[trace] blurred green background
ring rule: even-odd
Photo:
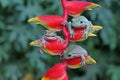
[[[50,67],[59,62],[60,62],[60,60],[58,56],[51,56],[47,54],[41,55],[40,54],[38,48],[29,46],[29,42],[33,40],[40,39],[43,34],[45,29],[41,26],[40,25],[36,25],[33,23],[27,23],[28,19],[39,15],[54,14],[58,15],[62,15],[62,9],[60,0],[0,0],[0,80],[40,80],[43,75]],[[86,11],[82,14],[85,16],[90,20],[93,22],[91,23],[98,25],[103,26],[103,29],[97,33],[99,37],[90,37],[86,40],[81,42],[71,43],[72,44],[76,44],[80,45],[86,49],[93,58],[97,61],[97,65],[91,65],[78,69],[68,69],[69,79],[70,80],[120,80],[120,27],[120,1],[118,0],[87,0],[99,4],[103,7],[95,9],[91,11]]]

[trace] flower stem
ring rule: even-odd
[[[67,20],[68,16],[68,13],[66,9],[66,0],[61,0],[62,3],[63,13],[64,20]]]

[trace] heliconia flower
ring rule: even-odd
[[[73,42],[77,41],[81,41],[86,39],[85,35],[84,37],[85,28],[73,28],[75,34],[74,37],[69,37],[69,40]],[[94,25],[90,31],[88,35],[89,36],[96,36],[98,35],[94,34],[94,32],[99,30],[103,28],[100,26],[98,26]]]
[[[78,45],[69,45],[66,49],[63,54],[63,59],[66,63],[68,67],[73,68],[79,68],[87,64],[96,64],[96,62],[93,58],[88,55],[88,53],[85,49]]]
[[[36,46],[41,45],[39,47],[45,52],[52,55],[59,55],[64,51],[66,43],[64,42],[66,41],[61,42],[59,39],[51,40],[45,40],[45,44],[43,44],[44,41],[40,39],[41,40],[36,40],[31,42],[30,45],[32,46]]]
[[[30,45],[33,46],[37,46],[38,47],[43,51],[51,55],[58,55],[62,54],[62,53],[66,48],[68,44],[68,39],[69,38],[65,37],[65,40],[61,38],[61,37],[56,35],[53,33],[49,32],[49,33],[44,35],[41,39],[30,42]],[[65,36],[67,36],[66,34]]]
[[[59,63],[55,65],[46,72],[44,76],[43,76],[41,80],[68,80],[68,76],[66,70],[66,63]]]
[[[63,26],[62,24],[63,20],[63,17],[62,16],[54,15],[45,15],[43,16],[39,16],[29,19],[28,22],[36,22],[34,23],[39,24],[48,29],[51,30],[59,31],[62,30]]]
[[[80,1],[67,1],[65,5],[69,15],[73,16],[76,17],[74,16],[79,16],[83,11],[88,10],[92,10],[92,8],[96,7],[100,7],[100,5],[90,2]]]
[[[76,58],[67,59],[65,60],[67,65],[69,68],[73,68],[74,69],[79,68],[83,66],[81,63],[82,63],[82,59],[79,57],[74,57]],[[85,58],[85,63],[88,64],[96,64],[96,61],[88,55],[86,55]]]

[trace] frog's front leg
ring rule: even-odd
[[[91,21],[88,21],[86,24],[86,28],[84,33],[85,37],[86,38],[87,38],[90,31],[93,25],[92,25]]]
[[[89,32],[87,31],[85,31],[84,34],[85,39],[89,38],[88,37]]]
[[[72,23],[70,22],[68,22],[68,28],[70,33],[70,37],[73,38],[74,38],[75,34],[72,28]]]
[[[75,35],[73,30],[72,27],[72,23],[67,21],[68,20],[64,20],[62,23],[62,24],[67,26],[70,33],[70,37],[74,37],[74,35]]]
[[[46,42],[46,41],[44,37],[45,37],[45,34],[42,38],[42,45],[45,46]]]
[[[62,25],[67,25],[68,23],[67,19],[66,21],[65,19],[62,23]]]
[[[83,54],[80,54],[80,56],[82,60],[81,64],[83,67],[86,63],[85,62],[85,58]]]
[[[57,36],[57,37],[61,44],[62,43],[63,45],[64,41],[60,36]]]
[[[39,50],[40,54],[44,54],[44,52],[41,48],[41,46]]]

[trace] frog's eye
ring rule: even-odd
[[[81,25],[83,22],[84,21],[80,21]]]
[[[68,53],[68,57],[71,57],[73,55],[69,54]]]

